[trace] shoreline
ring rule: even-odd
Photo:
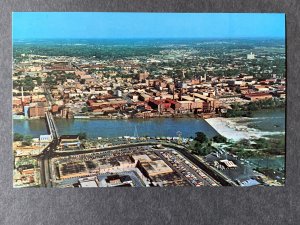
[[[173,119],[182,118],[200,119],[213,118],[217,116],[218,115],[211,113],[206,113],[204,114],[199,114],[201,115],[193,114],[174,114],[149,116],[145,117],[136,116],[121,117],[123,116],[91,116],[87,115],[77,116],[72,116],[68,118],[66,118],[54,116],[55,119],[65,119],[84,120],[134,120],[139,119],[143,120],[152,119],[165,119],[169,118],[170,119],[175,118]],[[37,120],[46,118],[44,117],[34,117],[30,118],[20,117],[15,117],[15,119],[13,114],[13,120]]]
[[[194,115],[188,114],[189,115],[167,116],[151,117],[143,118],[139,117],[133,118],[131,117],[126,119],[122,118],[99,117],[81,118],[67,118],[55,117],[55,119],[60,120],[79,122],[82,121],[113,121],[117,122],[132,121],[161,121],[166,119],[171,120],[177,121],[188,119],[197,121],[201,120],[205,122],[214,132],[234,141],[238,141],[242,139],[249,139],[268,138],[275,135],[284,135],[285,131],[267,131],[259,130],[259,128],[249,126],[248,121],[256,118],[248,117],[235,117],[231,118],[219,117],[215,117],[215,114],[208,114],[201,116]],[[22,120],[18,119],[14,119],[14,123],[18,121],[34,121],[43,120],[43,118],[33,118],[29,119],[24,119]],[[262,110],[265,111],[270,111],[268,110]],[[207,118],[209,116],[212,118]]]

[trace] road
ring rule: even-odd
[[[43,151],[39,156],[38,154],[38,161],[41,169],[41,186],[44,187],[52,187],[51,176],[50,160],[55,155],[55,151],[59,142],[59,137],[55,123],[52,115],[50,111],[45,113],[46,117],[46,120],[47,126],[51,135],[52,135],[52,140],[50,143]]]
[[[183,147],[175,146],[172,144],[162,144],[162,145],[171,147],[175,149],[187,158],[193,163],[217,181],[223,186],[235,186],[237,185],[228,178],[221,174],[213,168],[203,162],[199,161],[195,156],[191,154],[187,151]]]
[[[85,150],[57,152],[56,149],[59,143],[59,136],[52,113],[50,112],[46,112],[46,121],[49,131],[52,136],[52,140],[49,144],[38,157],[39,164],[41,169],[41,186],[46,187],[52,187],[51,170],[50,166],[51,162],[51,158],[62,156],[67,156],[83,154],[99,152],[131,147],[138,146],[152,145],[157,144],[161,144],[162,146],[174,148],[198,167],[205,172],[211,177],[217,181],[224,186],[232,186],[235,184],[230,179],[219,173],[208,165],[201,161],[191,154],[183,147],[174,144],[168,143],[147,142],[123,144],[124,145],[115,146],[104,148]],[[46,93],[50,93],[47,91],[46,89]],[[46,98],[50,100],[50,97]]]

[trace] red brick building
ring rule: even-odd
[[[30,119],[32,117],[44,117],[45,115],[45,108],[42,106],[33,106],[35,107],[30,107],[29,110],[29,115]]]
[[[272,98],[272,95],[268,93],[251,93],[244,95],[244,98],[249,100],[252,101],[256,101],[270,99]]]

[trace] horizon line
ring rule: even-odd
[[[18,40],[16,41],[23,40],[134,40],[149,39],[147,40],[167,39],[179,40],[192,39],[200,39],[204,40],[211,39],[224,40],[247,39],[266,39],[270,38],[275,39],[284,39],[287,37],[275,36],[259,36],[255,37],[124,37],[120,38],[116,37],[78,37],[74,38],[70,37],[65,37],[45,38],[41,38],[43,37],[37,38],[12,38],[13,41]]]

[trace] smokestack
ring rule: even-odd
[[[175,98],[175,86],[173,89],[173,101]]]
[[[24,95],[23,86],[21,86],[22,100],[21,98],[22,101],[22,105],[24,101]]]
[[[214,88],[215,90],[215,96],[218,96],[218,89],[216,84]]]
[[[173,101],[175,98],[175,76],[173,72],[173,86],[174,84],[173,89]]]

